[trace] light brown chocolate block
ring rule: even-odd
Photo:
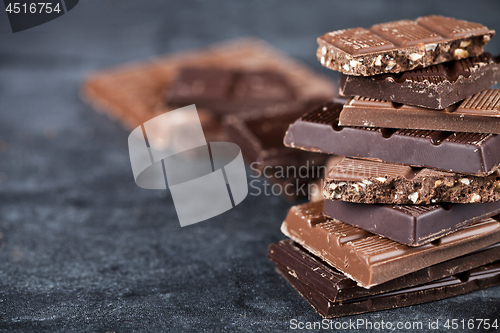
[[[429,266],[455,258],[496,243],[500,241],[500,222],[496,218],[487,218],[468,226],[461,230],[443,237],[437,242],[430,243],[417,247],[412,247],[401,244],[336,220],[325,217],[322,213],[324,202],[312,202],[292,207],[281,227],[281,231],[287,236],[358,283],[362,287],[369,288]]]
[[[358,28],[329,32],[317,39],[319,46],[316,56],[323,66],[350,75],[357,75],[368,76],[385,73],[397,73],[440,63],[480,55],[483,51],[483,46],[490,41],[495,32],[480,24],[441,16],[427,16],[411,20],[404,20],[374,25],[370,29]]]
[[[158,115],[174,109],[165,103],[166,92],[169,86],[175,79],[180,69],[186,67],[202,67],[254,71],[261,71],[270,70],[280,72],[291,83],[297,95],[296,101],[317,100],[327,100],[336,95],[337,88],[331,80],[315,73],[306,66],[276,50],[264,42],[256,39],[248,38],[217,44],[202,50],[195,50],[182,52],[133,64],[122,65],[115,68],[103,70],[90,74],[83,83],[81,93],[82,97],[97,109],[102,111],[123,123],[129,128],[133,128]],[[207,110],[198,110],[200,115],[207,139],[216,140],[226,139],[219,130],[220,120]],[[207,128],[212,129],[207,135]]]

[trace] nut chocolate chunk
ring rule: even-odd
[[[382,74],[368,77],[340,74],[340,94],[346,96],[362,96],[433,109],[443,109],[487,88],[500,82],[500,57],[493,57],[486,52],[477,57],[448,62],[416,70],[394,74]]]
[[[353,159],[339,156],[330,158],[326,177],[323,186],[324,197],[328,199],[371,204],[375,203],[392,204],[428,204],[440,202],[465,203],[491,202],[500,200],[500,176],[500,171],[496,171],[491,175],[484,177],[480,177],[440,171],[426,168],[419,168],[368,160]]]
[[[497,169],[500,163],[500,136],[495,134],[486,134],[424,130],[374,128],[370,127],[346,127],[338,126],[339,117],[344,101],[337,99],[317,108],[312,109],[290,126],[284,139],[285,146],[316,152],[320,152],[345,156],[376,159],[388,162],[415,166],[428,167],[449,171],[483,176],[490,174]]]
[[[416,271],[472,252],[500,242],[500,222],[493,218],[486,218],[450,235],[441,238],[439,243],[431,243],[418,247],[410,247],[370,233],[334,219],[329,219],[322,214],[323,202],[312,202],[292,207],[282,225],[281,229],[284,234],[305,248],[355,281],[361,286],[368,288]]]
[[[414,129],[432,130],[458,132],[487,133],[500,134],[500,89],[487,89],[467,98],[461,102],[448,107],[443,110],[433,110],[415,106],[403,105],[367,97],[356,96],[346,103],[340,115],[339,122],[340,126],[359,126]]]
[[[349,75],[368,76],[385,73],[397,73],[453,60],[476,56],[483,52],[483,46],[489,42],[495,32],[480,24],[439,16],[427,16],[412,20],[404,20],[375,25],[368,29],[358,28],[330,32],[318,38],[319,47],[317,51],[317,57],[323,66]]]

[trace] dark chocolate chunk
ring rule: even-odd
[[[303,111],[304,106],[299,104],[291,107],[274,106],[243,114],[229,115],[223,118],[223,126],[229,140],[239,145],[242,151],[245,162],[249,165],[251,170],[273,183],[280,184],[283,190],[282,194],[288,199],[310,195],[308,183],[324,177],[324,163],[329,155],[312,153],[290,148],[283,145],[283,138],[288,127]],[[307,168],[307,172],[298,173],[291,171],[300,168]],[[314,185],[316,192],[321,193],[321,186]]]
[[[435,241],[439,242],[439,238],[457,231],[477,221],[500,213],[500,201],[485,203],[467,204],[401,205],[377,204],[363,204],[332,200],[325,200],[323,213],[329,217],[409,246],[420,246]]]
[[[394,74],[383,74],[367,77],[341,74],[339,82],[340,94],[346,96],[362,96],[433,109],[443,109],[500,82],[500,65],[498,57],[492,57],[486,52],[477,57],[448,62],[416,70]]]
[[[439,242],[434,242],[418,247],[410,247],[368,232],[334,219],[329,219],[322,214],[323,208],[323,201],[292,206],[281,228],[282,232],[309,251],[357,282],[361,286],[368,288],[419,270],[472,252],[500,242],[500,222],[492,218],[486,218],[450,235],[441,238]]]
[[[299,117],[303,111],[304,105],[299,104],[289,107],[276,106],[263,109],[257,109],[253,112],[241,115],[229,115],[223,118],[223,123],[224,129],[230,139],[241,147],[245,161],[249,164],[256,162],[262,166],[269,165],[305,165],[306,160],[316,160],[321,164],[325,162],[325,156],[290,148],[283,145],[283,138],[289,125]]]
[[[483,47],[491,38],[495,32],[480,24],[439,16],[427,16],[412,20],[403,20],[375,25],[368,29],[358,28],[330,32],[318,38],[318,44],[317,57],[323,66],[350,75],[356,75],[369,76],[384,73],[397,73],[453,60],[476,56],[483,52]]]
[[[324,197],[328,199],[360,203],[407,204],[432,204],[441,202],[462,203],[470,203],[491,202],[500,200],[500,170],[488,176],[482,177],[440,171],[434,169],[420,168],[368,160],[355,159],[339,156],[329,158],[327,174],[323,186]]]
[[[414,106],[398,104],[391,102],[365,97],[356,96],[350,99],[344,106],[339,119],[339,126],[359,126],[414,129],[433,130],[455,132],[489,133],[500,134],[500,89],[487,89],[442,110],[435,110]]]
[[[326,318],[331,318],[390,309],[425,303],[439,300],[495,286],[500,284],[500,262],[496,262],[465,272],[461,275],[444,278],[427,284],[377,295],[364,297],[341,302],[331,302],[328,298],[311,286],[294,277],[292,272],[281,266],[276,266],[277,271],[294,287],[301,296],[305,298],[314,309],[322,316]],[[334,323],[330,322],[332,330],[335,328]]]
[[[267,257],[279,267],[285,267],[290,275],[318,291],[332,302],[341,302],[363,297],[370,296],[419,285],[447,277],[467,274],[459,274],[467,271],[500,260],[500,242],[483,249],[416,271],[368,289],[359,286],[353,281],[336,269],[310,253],[301,246],[291,240],[284,240],[277,243],[271,244],[268,249]]]
[[[335,100],[312,110],[290,125],[284,140],[285,146],[316,152],[320,152],[352,157],[377,159],[394,163],[433,168],[449,171],[483,176],[491,173],[498,168],[500,161],[500,136],[493,134],[486,134],[455,132],[446,132],[426,130],[394,129],[362,127],[346,127],[338,126],[339,115],[343,106],[343,100]]]

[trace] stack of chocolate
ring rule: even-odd
[[[323,186],[324,201],[308,203],[292,207],[282,225],[282,232],[291,239],[270,245],[268,255],[278,270],[322,316],[333,317],[399,307],[436,300],[500,284],[500,215],[500,152],[500,90],[487,89],[499,81],[500,69],[497,58],[483,52],[483,47],[495,33],[483,25],[439,16],[428,16],[376,25],[368,29],[359,28],[330,32],[318,38],[318,58],[323,66],[342,72],[340,80],[340,94],[346,96],[310,110],[290,126],[284,140],[286,146],[314,152],[333,154]]]

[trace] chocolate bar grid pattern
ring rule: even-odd
[[[464,108],[465,109],[476,110],[483,110],[494,111],[488,114],[496,116],[500,115],[499,105],[500,99],[500,90],[496,89],[487,89],[466,99],[459,107],[455,112],[465,112]]]
[[[384,128],[372,127],[351,126],[354,128],[364,130],[377,131],[382,132],[385,138],[387,138],[393,135],[402,135],[421,138],[428,139],[435,144],[439,144],[444,141],[463,144],[479,146],[494,134],[480,133],[452,132],[448,132],[428,130],[404,129],[398,129],[394,131],[388,130]],[[328,103],[320,109],[316,109],[303,116],[301,120],[309,122],[331,125],[336,131],[341,131],[343,127],[337,126],[341,110],[336,107],[334,103]]]
[[[375,25],[368,29],[358,28],[337,31],[328,33],[329,37],[334,37],[332,44],[347,53],[357,55],[394,49],[399,46],[402,47],[408,47],[423,43],[427,44],[432,43],[444,42],[448,39],[455,39],[464,37],[475,34],[485,34],[491,31],[481,24],[463,21],[458,21],[454,19],[434,16],[429,17],[421,17],[415,21],[405,20]]]

